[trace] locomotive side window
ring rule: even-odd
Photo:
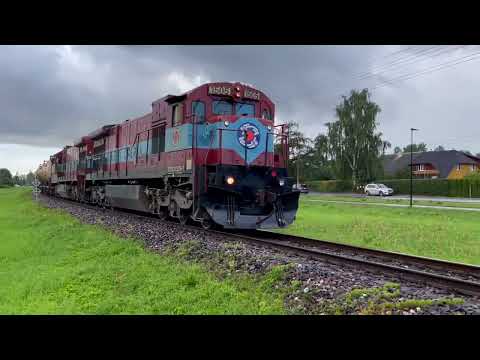
[[[197,123],[204,123],[205,121],[205,106],[204,102],[200,101],[193,101],[192,104],[192,113],[194,116],[193,122]]]
[[[152,154],[157,154],[165,151],[165,127],[164,125],[162,126],[153,128],[152,131]]]
[[[173,105],[172,110],[172,126],[174,127],[180,125],[183,121],[183,104],[180,103],[180,104]]]
[[[230,103],[226,101],[213,101],[212,106],[212,113],[216,115],[232,115],[233,111],[233,105]]]
[[[263,113],[262,114],[262,118],[269,120],[272,120],[271,117],[270,113],[268,109],[264,109]]]
[[[236,103],[236,115],[243,115],[254,116],[255,112],[255,109],[253,104],[241,103]]]

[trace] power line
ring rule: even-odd
[[[408,50],[416,47],[416,45],[412,46],[408,46],[407,48],[401,49],[397,51],[390,53],[384,56],[384,58],[389,57],[392,55],[393,55],[404,52],[408,51]]]
[[[437,56],[457,50],[465,46],[466,45],[461,45],[451,48],[438,48],[431,51],[427,53],[423,53],[420,55],[411,57],[398,62],[394,64],[393,63],[389,65],[380,67],[373,71],[359,78],[362,80],[369,78],[378,76],[378,75],[387,73],[392,70],[395,72],[409,65],[411,65],[425,61]]]
[[[403,75],[389,80],[387,81],[391,83],[399,82],[411,79],[427,74],[445,69],[467,62],[474,60],[480,57],[480,51],[469,55],[456,59],[452,61],[437,65],[429,69],[426,69],[421,71]],[[372,88],[372,90],[387,86],[386,84],[382,84],[376,86]]]
[[[372,70],[367,71],[358,75],[358,78],[361,78],[365,76],[370,75],[373,71],[377,71],[385,67],[387,67],[398,63],[408,59],[416,58],[420,57],[425,53],[430,51],[436,48],[436,46],[435,46],[425,49],[419,49],[419,51],[415,52],[416,51],[411,52],[405,56],[403,56],[387,63],[381,64]]]
[[[439,48],[432,51],[428,53],[422,53],[421,55],[407,59],[392,66],[388,66],[381,68],[377,69],[376,71],[362,77],[361,79],[365,79],[378,76],[378,75],[387,73],[391,70],[394,73],[403,68],[432,59],[432,58],[437,57],[443,54],[452,52],[466,46],[464,45],[457,45],[459,46],[444,48]]]

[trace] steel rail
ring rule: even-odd
[[[263,231],[255,231],[253,236],[235,232],[229,232],[214,230],[209,232],[245,240],[259,244],[282,249],[315,258],[338,265],[347,265],[359,266],[363,269],[367,269],[378,274],[391,274],[407,280],[424,283],[424,284],[464,294],[480,297],[480,282],[463,279],[458,277],[389,264],[378,260],[396,260],[403,259],[407,260],[412,264],[419,264],[437,269],[441,269],[442,264],[461,269],[463,273],[467,273],[469,268],[472,272],[479,272],[480,268],[476,266],[416,256],[370,249],[348,245],[341,244],[281,234],[278,240],[273,238],[280,234]],[[355,256],[336,253],[322,249],[327,244],[333,246],[330,248],[354,250],[359,255],[374,254],[380,259],[372,260]],[[268,235],[257,236],[260,232]],[[304,247],[301,242],[310,244]],[[293,241],[298,242],[293,245]]]

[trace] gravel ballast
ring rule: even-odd
[[[141,239],[147,249],[160,253],[180,253],[188,259],[205,264],[220,277],[235,276],[239,273],[248,273],[256,276],[265,274],[276,266],[281,265],[285,266],[283,278],[274,286],[285,291],[285,307],[289,313],[312,314],[323,314],[340,313],[345,314],[372,313],[414,315],[419,314],[480,314],[480,299],[451,293],[444,290],[412,282],[408,282],[392,276],[373,274],[356,267],[341,266],[327,263],[300,255],[295,255],[281,250],[248,243],[221,235],[184,227],[177,223],[117,210],[108,210],[51,197],[41,195],[38,202],[49,208],[63,210],[80,220],[82,223],[100,225],[123,237],[133,237]],[[435,305],[427,304],[425,300],[440,300]],[[463,303],[452,301],[453,298],[462,299]],[[398,288],[388,285],[394,282]],[[384,289],[377,292],[369,289]],[[353,289],[367,289],[361,291]]]

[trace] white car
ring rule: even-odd
[[[370,195],[387,196],[392,195],[394,191],[390,188],[386,186],[383,184],[369,184],[365,186],[365,191],[366,195]]]
[[[302,193],[304,193],[308,194],[309,192],[309,190],[306,184],[293,184],[291,189],[298,190]]]

